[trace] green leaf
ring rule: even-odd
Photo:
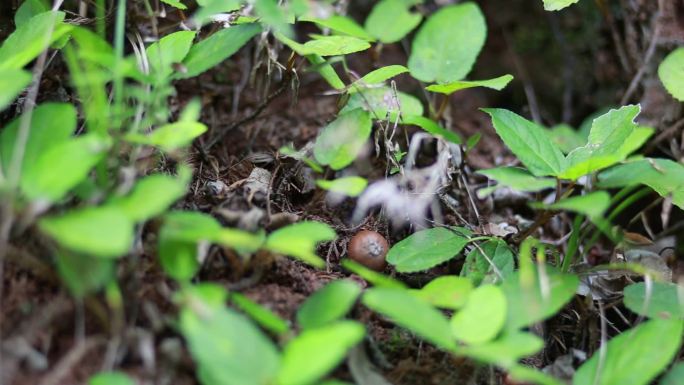
[[[46,0],[25,0],[17,10],[14,16],[15,27],[20,28],[25,24],[33,17],[41,13],[45,12],[50,11],[50,7]]]
[[[329,17],[324,19],[305,16],[300,18],[299,21],[313,22],[324,28],[327,28],[337,33],[350,36],[369,41],[374,41],[375,39],[370,35],[355,21],[347,16],[336,15],[332,15]]]
[[[198,137],[207,131],[207,127],[203,124],[199,122],[187,121],[180,121],[163,125],[155,129],[150,133],[146,135],[137,133],[133,133],[126,135],[125,139],[130,142],[158,147],[165,151],[170,152],[186,146],[190,145],[194,139]]]
[[[447,350],[454,350],[456,346],[453,338],[448,320],[437,310],[421,299],[417,298],[404,289],[388,288],[376,288],[366,290],[362,298],[364,305],[381,314],[388,317],[395,323],[400,326],[408,329],[427,341]]]
[[[610,205],[610,195],[604,191],[597,191],[586,194],[563,199],[550,205],[533,205],[534,208],[539,206],[554,210],[567,210],[585,215],[593,220],[601,219],[603,214],[608,208]]]
[[[370,48],[370,44],[364,40],[349,36],[342,36],[334,35],[330,36],[312,35],[313,39],[308,41],[303,45],[304,49],[304,55],[314,54],[322,56],[332,56],[345,55],[356,52],[363,51]]]
[[[293,17],[286,12],[283,5],[280,5],[277,0],[254,0],[254,9],[259,17],[261,22],[264,23],[273,29],[273,30],[291,37],[293,34],[292,26],[290,24],[290,20],[294,21]]]
[[[684,47],[680,47],[671,52],[660,64],[658,68],[658,75],[666,89],[674,98],[680,101],[684,101]]]
[[[254,23],[246,24],[234,25],[228,28],[220,30],[209,37],[191,47],[186,57],[184,58],[183,63],[187,70],[185,74],[179,74],[179,77],[188,78],[196,76],[217,65],[225,60],[235,53],[254,36],[261,31],[260,25]]]
[[[165,215],[158,237],[158,253],[161,265],[167,274],[178,281],[186,281],[195,276],[200,266],[198,259],[198,242],[205,241],[221,230],[221,225],[212,217],[201,212],[185,211],[175,211]]]
[[[302,329],[307,329],[318,328],[332,323],[345,316],[352,308],[361,292],[361,289],[358,284],[350,280],[346,280],[333,281],[314,293],[302,304],[297,313],[297,321]]]
[[[241,310],[248,315],[260,325],[264,328],[278,335],[282,335],[289,332],[289,327],[287,322],[275,314],[270,310],[251,300],[247,297],[239,293],[232,293],[230,296],[231,301]]]
[[[56,259],[56,266],[60,277],[65,283],[72,295],[78,298],[82,298],[86,295],[94,292],[105,286],[115,276],[114,264],[112,260],[107,259],[95,258],[75,253],[59,252]]]
[[[307,60],[315,66],[316,70],[326,81],[332,87],[337,90],[341,90],[345,88],[345,85],[331,64],[327,63],[325,59],[318,55],[306,55]]]
[[[460,341],[470,345],[482,344],[492,340],[497,336],[502,329],[506,320],[507,308],[506,298],[500,287],[492,285],[484,285],[477,288],[470,294],[464,307],[454,315],[451,321],[451,327],[454,337]]]
[[[352,163],[361,151],[366,143],[371,133],[372,123],[370,114],[362,109],[355,109],[345,113],[342,113],[332,122],[325,127],[319,135],[314,145],[314,156],[317,162],[323,165],[329,165],[332,169],[337,170],[341,169]]]
[[[483,344],[468,346],[459,349],[459,353],[483,362],[498,365],[504,367],[509,367],[515,364],[522,358],[533,355],[543,348],[544,344],[543,340],[535,335],[530,333],[515,331],[504,335],[497,339]]]
[[[515,259],[513,253],[503,240],[493,239],[480,244],[479,248],[475,248],[467,254],[463,267],[461,271],[461,276],[468,277],[476,285],[492,283],[498,283],[501,279],[497,273],[500,273],[503,279],[506,279],[513,274],[515,265]],[[483,251],[487,258],[481,254]]]
[[[559,124],[546,131],[547,134],[556,145],[560,148],[563,153],[568,154],[577,148],[585,145],[587,141],[587,138],[570,126],[566,124]]]
[[[172,65],[183,61],[190,49],[196,34],[194,31],[180,31],[168,35],[164,37],[157,42],[149,46],[146,51],[151,72],[159,80],[169,77],[173,72]]]
[[[135,381],[127,375],[121,372],[101,372],[96,375],[91,377],[88,381],[88,385],[135,385]]]
[[[402,116],[402,123],[417,126],[421,128],[427,132],[437,137],[440,137],[446,140],[456,144],[462,144],[463,142],[459,135],[452,131],[446,129],[441,126],[436,122],[431,119],[422,116],[414,115]]]
[[[342,267],[354,273],[375,286],[380,287],[406,289],[406,285],[402,282],[368,268],[350,259],[346,258],[341,261]]]
[[[420,29],[413,40],[411,53],[408,63],[408,67],[413,77],[424,82],[449,83],[463,79],[470,71],[485,42],[487,31],[485,19],[478,5],[472,2],[467,2],[456,5],[447,6],[434,13]]]
[[[200,382],[204,384],[247,385],[255,385],[273,383],[280,366],[280,359],[277,349],[265,335],[244,316],[216,303],[219,298],[207,297],[199,290],[185,291],[186,304],[181,310],[179,322],[180,331],[187,341],[190,352],[197,365]]]
[[[372,71],[353,83],[349,88],[350,93],[356,92],[365,86],[379,84],[384,82],[389,79],[404,73],[409,72],[407,68],[401,65],[388,65],[390,66],[385,66]]]
[[[352,176],[348,177],[343,177],[333,180],[317,180],[316,184],[323,189],[333,192],[338,193],[352,197],[358,197],[364,190],[369,182],[366,179],[358,176]]]
[[[457,81],[444,84],[436,84],[426,87],[426,90],[433,92],[449,95],[457,91],[469,88],[478,87],[483,87],[498,90],[502,89],[513,79],[513,75],[504,75],[499,77],[487,80],[465,81]]]
[[[117,258],[127,253],[132,245],[133,241],[133,223],[122,213],[114,208],[105,206],[101,207],[90,207],[71,210],[64,214],[45,217],[39,221],[39,226],[42,231],[54,239],[62,246],[73,251],[83,253],[102,258]]]
[[[431,281],[421,289],[412,289],[410,292],[417,297],[427,302],[436,307],[455,310],[464,306],[473,288],[472,282],[469,279],[456,276],[447,276],[449,275],[436,278]]]
[[[344,113],[358,108],[362,108],[372,113],[373,119],[385,119],[389,113],[390,119],[394,120],[397,113],[401,112],[402,116],[422,116],[424,110],[421,102],[413,96],[400,91],[394,92],[390,87],[380,87],[361,90],[351,95],[345,106],[339,113]]]
[[[565,159],[559,148],[550,140],[542,127],[510,111],[502,109],[482,109],[491,116],[493,125],[497,133],[508,147],[520,160],[534,176],[554,176],[560,174],[565,164]]]
[[[335,368],[344,358],[348,350],[352,348],[362,340],[365,334],[365,329],[362,324],[352,321],[340,321],[333,324],[314,329],[306,330],[286,345],[283,351],[282,366],[277,378],[277,385],[305,385],[313,383]]]
[[[306,221],[293,224],[277,230],[267,237],[265,247],[275,252],[291,256],[315,267],[321,268],[325,266],[325,262],[315,254],[316,245],[321,242],[330,241],[336,239],[336,233],[331,227],[323,223]]]
[[[654,318],[661,318],[668,319],[673,318],[684,319],[684,288],[674,283],[658,282],[654,282],[650,292],[647,292],[647,287],[644,282],[638,282],[625,287],[624,292],[624,302],[625,306],[635,313]]]
[[[71,28],[62,22],[65,16],[64,12],[52,11],[37,14],[7,37],[0,47],[0,70],[9,69],[20,69],[39,56],[41,52],[48,48],[50,44],[62,37]]]
[[[0,69],[0,111],[4,110],[7,106],[13,102],[16,98],[30,83],[32,78],[30,73],[19,69]]]
[[[22,174],[27,172],[47,150],[69,140],[76,128],[77,120],[77,112],[73,105],[65,103],[45,103],[36,107],[31,118],[31,122],[29,134],[24,151],[24,155],[22,163]],[[22,117],[18,117],[7,125],[0,133],[0,157],[4,173],[8,174],[8,167],[12,160],[12,156],[16,143],[17,135]]]
[[[611,188],[644,184],[650,187],[662,196],[672,196],[672,202],[679,207],[684,209],[684,165],[668,159],[652,159],[648,158],[630,162],[616,166],[599,174],[599,187],[604,188]]]
[[[580,385],[598,383],[605,385],[645,385],[650,383],[660,372],[664,370],[679,350],[684,325],[682,320],[669,320],[653,319],[642,324],[611,339],[606,346],[605,358],[598,351],[578,369],[573,379],[573,385]]]
[[[161,214],[173,203],[185,195],[188,183],[191,175],[176,177],[160,174],[155,174],[143,178],[138,181],[130,194],[124,197],[118,197],[109,201],[107,204],[120,210],[133,222],[142,222]]]
[[[368,33],[376,38],[381,42],[387,44],[399,41],[420,24],[422,19],[422,15],[418,13],[411,13],[408,8],[419,1],[397,0],[380,0],[372,9],[365,22],[365,28]]]
[[[566,383],[553,377],[538,369],[524,365],[519,364],[511,364],[509,367],[509,373],[512,379],[526,383],[532,383],[540,385],[566,385]]]
[[[181,1],[177,0],[160,0],[164,3],[174,7],[181,10],[186,10],[187,8]]]
[[[470,233],[465,228],[456,228],[452,230],[446,228],[438,227],[419,231],[413,234],[392,246],[386,257],[387,262],[395,266],[397,272],[408,273],[426,270],[437,265],[447,261],[458,255],[468,242]]]
[[[556,181],[551,178],[542,178],[534,176],[524,169],[516,167],[501,167],[497,168],[488,169],[476,171],[478,173],[484,175],[498,182],[496,188],[507,187],[517,191],[530,192],[535,192],[550,188],[554,188],[556,185]]]
[[[580,0],[543,0],[544,8],[547,11],[558,11],[578,2]]]
[[[680,362],[672,366],[670,370],[660,381],[659,385],[681,385],[681,379],[684,378],[684,362]]]
[[[545,274],[534,273],[528,282],[518,271],[502,283],[502,289],[506,295],[508,306],[508,315],[506,323],[507,329],[513,331],[543,320],[557,313],[566,303],[572,299],[579,284],[578,276],[558,273],[551,266],[546,266]]]
[[[36,159],[34,163],[27,167],[20,181],[20,186],[27,198],[35,201],[39,200],[50,202],[55,202],[61,199],[74,187],[86,179],[91,169],[104,157],[104,153],[110,146],[109,141],[93,134],[88,134],[59,143],[47,149]]]
[[[634,120],[639,113],[641,107],[637,105],[629,105],[616,110],[612,110],[594,120],[589,135],[587,144],[572,151],[568,154],[564,170],[556,175],[561,178],[575,180],[584,175],[595,172],[613,165],[625,159],[631,151],[636,150],[635,145],[640,147],[639,138],[634,138],[630,140],[637,126]]]

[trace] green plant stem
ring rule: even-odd
[[[122,115],[123,93],[124,84],[122,71],[124,51],[124,42],[126,10],[126,6],[127,0],[118,0],[114,39],[114,51],[116,59],[115,64],[113,86],[114,114],[114,128],[121,129],[123,119]]]
[[[579,242],[581,234],[581,226],[585,219],[585,215],[578,215],[574,218],[572,229],[572,233],[569,239],[565,257],[563,259],[561,267],[561,272],[567,272],[574,262],[576,254],[579,248]]]
[[[99,36],[104,39],[106,36],[106,11],[105,0],[96,0],[95,6],[96,24],[96,31]]]

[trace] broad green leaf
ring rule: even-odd
[[[684,319],[684,288],[674,283],[658,282],[654,282],[649,293],[646,289],[647,287],[644,282],[639,282],[627,286],[624,290],[624,302],[625,306],[635,313],[654,318],[663,318],[667,319],[674,318]]]
[[[370,72],[352,84],[349,89],[350,93],[356,92],[361,89],[365,86],[383,83],[387,80],[403,73],[409,72],[407,68],[401,65],[388,65],[390,66],[385,66]]]
[[[634,161],[619,165],[603,172],[599,174],[599,187],[606,188],[611,188],[643,184],[649,186],[662,196],[672,196],[672,202],[679,207],[684,209],[684,165],[668,159],[652,159],[648,158]]]
[[[449,95],[457,91],[475,87],[483,87],[498,90],[502,89],[513,79],[513,75],[505,75],[495,78],[486,80],[464,81],[457,81],[444,84],[436,84],[425,87],[429,91]]]
[[[207,126],[199,122],[185,121],[180,121],[163,125],[155,129],[150,133],[146,135],[137,133],[133,133],[126,135],[125,139],[130,142],[158,147],[165,151],[170,152],[186,146],[190,145],[194,139],[198,137],[207,131]]]
[[[465,306],[454,315],[451,320],[451,329],[456,339],[469,345],[476,345],[485,343],[494,339],[502,329],[506,320],[507,308],[506,298],[500,287],[492,285],[484,285],[475,289],[469,296]]]
[[[518,167],[500,167],[498,168],[487,169],[477,171],[477,173],[484,175],[498,182],[497,186],[494,188],[507,187],[517,191],[530,192],[535,192],[554,187],[556,186],[556,180],[549,178],[535,177],[526,170]]]
[[[30,73],[19,69],[0,69],[0,111],[4,110],[8,105],[12,103],[21,92],[23,90],[28,86],[32,78]]]
[[[406,289],[406,285],[402,282],[368,268],[350,259],[346,258],[341,261],[342,267],[354,273],[375,286],[380,287]]]
[[[323,165],[329,165],[332,169],[337,170],[341,169],[352,163],[361,151],[368,140],[371,133],[372,123],[370,114],[362,109],[358,108],[345,113],[342,113],[332,122],[325,127],[319,135],[314,145],[314,154],[316,161]]]
[[[157,42],[149,46],[146,51],[151,72],[155,78],[160,80],[169,77],[173,71],[172,65],[183,61],[190,49],[196,33],[193,31],[180,31],[168,35],[164,37]]]
[[[69,140],[76,129],[77,119],[77,112],[73,105],[65,103],[45,103],[36,107],[31,118],[31,122],[29,134],[24,151],[24,155],[22,163],[22,174],[32,168],[43,153],[49,149]],[[0,133],[0,157],[4,173],[7,174],[15,146],[21,119],[19,116],[7,125]]]
[[[20,69],[36,58],[43,51],[48,48],[50,44],[62,37],[71,28],[63,23],[65,13],[56,11],[48,11],[35,16],[12,33],[5,39],[0,47],[0,70],[9,69]]]
[[[14,16],[14,22],[16,27],[19,28],[25,24],[33,17],[41,13],[46,12],[50,10],[50,6],[46,0],[25,0],[17,10]]]
[[[361,292],[360,286],[349,279],[333,281],[314,293],[302,304],[297,313],[297,321],[302,329],[309,329],[321,327],[329,324],[343,317],[351,310]]]
[[[27,167],[20,181],[20,186],[26,197],[31,200],[38,200],[52,202],[60,200],[74,187],[86,179],[91,169],[104,157],[104,153],[109,147],[109,141],[92,134],[88,134],[59,143],[47,149],[35,159],[34,163]]]
[[[212,217],[201,212],[185,211],[175,211],[166,215],[158,235],[158,252],[160,263],[166,273],[173,278],[180,281],[187,281],[194,277],[200,266],[198,258],[198,241],[207,241],[212,235],[221,230],[221,225]]]
[[[467,2],[459,4],[443,7],[429,18],[419,30],[412,42],[412,48],[408,63],[408,67],[413,77],[424,82],[449,83],[463,79],[470,71],[485,42],[487,31],[485,19],[478,5],[472,2]]]
[[[88,385],[135,385],[135,381],[127,375],[121,372],[101,372],[96,375],[91,377],[88,381]]]
[[[336,239],[336,234],[334,230],[326,224],[319,222],[306,221],[293,224],[277,230],[267,237],[265,247],[275,252],[291,256],[315,267],[321,268],[325,266],[325,262],[315,254],[316,245],[321,242],[330,241]]]
[[[314,54],[322,56],[332,56],[345,55],[356,52],[363,51],[370,48],[370,44],[364,40],[349,36],[342,36],[334,35],[330,36],[312,35],[313,39],[308,41],[304,45],[304,55]]]
[[[542,127],[510,111],[502,109],[482,109],[491,116],[493,125],[497,133],[508,147],[520,160],[534,176],[554,176],[560,174],[565,164],[565,159],[559,148],[550,140]]]
[[[302,17],[298,20],[316,23],[322,27],[327,28],[337,33],[350,36],[369,41],[374,41],[375,39],[370,35],[355,21],[347,16],[336,15],[332,15],[327,18]]]
[[[306,330],[286,345],[283,351],[282,367],[275,382],[279,385],[307,385],[315,382],[339,365],[345,357],[348,351],[360,342],[366,333],[363,325],[354,321],[339,321],[339,322],[318,328]]]
[[[394,92],[390,87],[379,87],[361,90],[351,95],[345,106],[339,113],[344,113],[359,108],[363,108],[371,113],[373,119],[385,119],[388,114],[393,121],[397,113],[401,112],[402,116],[422,116],[424,110],[421,102],[413,96],[400,91]]]
[[[578,2],[580,0],[543,0],[544,8],[547,11],[558,11]]]
[[[155,174],[143,178],[138,181],[130,194],[124,197],[118,197],[109,201],[108,205],[118,208],[133,222],[140,222],[145,221],[163,213],[168,207],[184,195],[191,175],[187,175],[184,177],[173,177],[161,174]]]
[[[635,145],[640,147],[641,143],[636,142],[640,138],[634,138],[630,140],[637,126],[634,120],[639,113],[641,107],[637,105],[629,105],[616,110],[612,110],[594,120],[589,135],[587,144],[572,151],[567,156],[565,168],[556,176],[566,179],[575,180],[584,175],[592,173],[613,165],[625,159],[631,151],[636,150]]]
[[[193,77],[200,74],[224,61],[236,52],[254,36],[262,30],[257,23],[248,24],[234,25],[228,28],[220,30],[209,37],[192,46],[183,61],[183,63],[187,70],[185,74],[179,74],[179,77],[186,78]]]
[[[205,298],[196,290],[187,294],[186,305],[182,308],[178,325],[187,342],[191,354],[197,365],[200,382],[205,385],[256,385],[273,383],[280,366],[280,358],[276,347],[257,327],[244,316],[217,304],[210,298]]]
[[[358,197],[364,190],[369,182],[366,179],[358,176],[352,176],[348,177],[343,177],[333,180],[317,180],[316,184],[320,187],[331,192],[343,194],[352,197]]]
[[[89,207],[78,209],[72,209],[64,214],[44,217],[39,222],[39,228],[46,234],[53,238],[62,246],[76,252],[83,253],[102,258],[117,258],[127,253],[133,242],[133,223],[122,213],[114,208],[105,206],[101,207]]]
[[[545,273],[535,272],[532,276],[533,280],[529,282],[523,278],[519,272],[514,273],[510,278],[504,281],[501,287],[507,297],[508,309],[508,315],[506,323],[507,330],[513,331],[543,320],[557,313],[574,295],[579,283],[578,276],[558,273],[551,266],[546,266]]]
[[[177,0],[160,0],[164,3],[174,7],[181,10],[186,10],[187,8],[181,1]]]
[[[113,261],[108,259],[95,258],[75,253],[59,252],[56,259],[56,267],[59,274],[73,296],[79,298],[98,290],[105,286],[114,276],[115,269]]]
[[[325,59],[318,55],[306,55],[307,60],[314,65],[317,71],[326,81],[331,86],[335,89],[340,90],[344,89],[345,85],[331,64],[327,63]]]
[[[292,26],[290,24],[290,20],[294,21],[293,17],[287,13],[285,7],[278,0],[254,0],[254,9],[259,17],[261,22],[272,28],[273,30],[291,37],[293,34]]]
[[[671,52],[660,64],[658,70],[658,75],[666,89],[673,97],[680,101],[684,101],[684,47],[680,47]]]
[[[568,154],[577,148],[585,145],[587,140],[581,133],[570,126],[566,124],[559,124],[546,131],[546,132],[554,143],[560,148],[563,153]]]
[[[411,13],[408,8],[419,1],[397,0],[380,0],[373,8],[367,18],[364,25],[367,32],[383,43],[393,43],[399,41],[420,24],[423,16],[419,13]]]
[[[417,298],[404,289],[375,287],[377,288],[367,289],[362,298],[364,305],[377,312],[390,318],[394,323],[411,331],[427,341],[447,350],[452,350],[456,348],[448,321],[442,313],[421,299]]]
[[[455,144],[462,144],[463,142],[459,135],[452,131],[446,129],[441,126],[436,122],[431,119],[422,116],[414,115],[402,116],[402,123],[405,124],[414,125],[419,127],[435,136],[440,137]]]
[[[463,228],[450,229],[439,227],[419,231],[413,234],[392,246],[386,257],[387,262],[395,266],[396,270],[403,273],[408,273],[426,270],[437,265],[447,261],[458,255],[468,242],[469,231]]]
[[[534,205],[532,207],[539,206],[554,210],[567,210],[585,215],[593,220],[601,219],[603,214],[608,208],[610,205],[610,195],[604,191],[596,191],[584,195],[569,197],[549,205]]]
[[[467,277],[476,285],[494,283],[498,283],[502,278],[506,279],[513,274],[515,265],[515,259],[513,253],[503,240],[493,239],[480,244],[478,248],[472,249],[467,255],[461,272],[461,276]],[[482,255],[483,251],[486,257]],[[502,277],[498,277],[500,273]]]
[[[283,335],[289,331],[288,323],[270,310],[257,303],[240,293],[231,293],[230,298],[234,305],[236,306],[260,325],[264,328],[278,335]]]
[[[681,342],[684,323],[680,320],[668,320],[654,319],[645,322],[611,339],[607,344],[605,358],[598,351],[579,368],[573,378],[573,385],[580,385],[596,383],[603,385],[645,385],[650,383],[660,372],[664,370],[677,353]]]
[[[684,378],[684,362],[680,362],[674,365],[664,377],[660,381],[659,385],[681,385],[681,379]]]
[[[410,292],[415,296],[427,302],[436,307],[455,310],[461,308],[466,302],[470,293],[473,289],[473,285],[469,279],[456,276],[447,276],[449,275],[436,278],[420,289],[412,289]]]
[[[509,367],[515,364],[522,358],[533,355],[543,348],[544,344],[542,339],[533,334],[524,332],[515,331],[506,334],[495,340],[483,344],[468,346],[459,349],[458,353],[486,363],[495,364],[504,367]]]

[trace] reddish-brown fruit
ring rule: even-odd
[[[375,231],[364,230],[359,232],[351,238],[348,247],[348,253],[350,258],[373,270],[379,271],[383,271],[386,265],[385,257],[389,249],[388,241],[380,234]]]

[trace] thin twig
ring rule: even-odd
[[[654,22],[655,28],[648,47],[643,59],[642,64],[630,83],[620,102],[620,105],[624,105],[629,101],[646,71],[649,64],[655,52],[658,38],[660,34],[661,24],[658,22],[660,11],[654,17]]]

